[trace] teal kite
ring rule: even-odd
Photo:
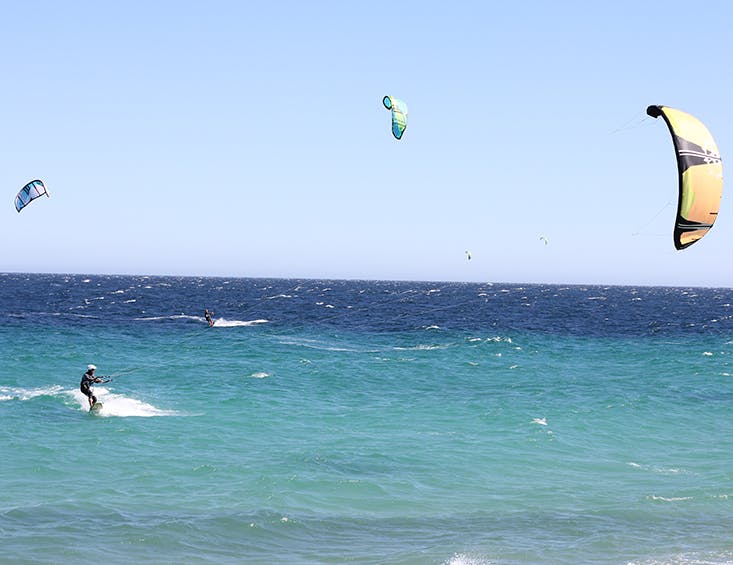
[[[37,179],[30,182],[23,187],[16,196],[15,203],[16,210],[19,212],[32,201],[44,195],[49,196],[49,194],[43,182]]]
[[[401,139],[406,128],[408,115],[408,108],[405,102],[391,96],[384,96],[383,101],[384,106],[391,111],[392,119],[392,133],[397,140]]]

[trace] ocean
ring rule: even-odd
[[[502,563],[733,563],[733,289],[129,276],[0,274],[0,563],[348,563],[472,565]],[[113,380],[95,387],[104,408],[91,415],[78,383],[89,362]],[[205,307],[214,312],[215,325],[209,329],[203,317]]]

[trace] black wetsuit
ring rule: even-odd
[[[96,397],[93,396],[93,385],[97,382],[101,382],[101,379],[95,376],[88,371],[87,370],[82,377],[80,385],[80,389],[83,394],[94,401],[96,401]]]

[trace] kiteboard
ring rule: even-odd
[[[95,402],[90,408],[90,412],[98,412],[102,409],[103,405],[101,402]]]

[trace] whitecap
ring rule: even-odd
[[[106,387],[95,387],[95,395],[103,405],[102,409],[96,414],[99,416],[108,417],[112,416],[117,417],[147,417],[170,416],[180,415],[177,412],[158,408],[151,404],[130,397],[110,392]],[[88,398],[78,390],[74,390],[71,394],[78,403],[80,410],[88,411]]]
[[[693,500],[695,497],[664,497],[655,495],[651,495],[646,497],[649,500],[668,502],[675,502],[689,500]]]
[[[532,421],[532,423],[538,424],[543,426],[547,426],[547,423],[546,418],[542,417],[544,418],[534,418]]]
[[[55,396],[64,389],[58,385],[52,385],[52,386],[33,388],[10,387],[0,386],[0,400],[4,400],[4,401],[16,399],[23,401],[42,396]]]
[[[215,319],[214,327],[244,327],[257,325],[267,323],[270,321],[266,319],[260,319],[247,321],[235,320],[227,320],[223,318]]]
[[[265,372],[257,372],[252,374],[251,373],[250,377],[253,378],[261,379],[266,378],[270,376],[271,375]]]
[[[410,347],[395,347],[392,349],[398,350],[421,351],[426,351],[439,349],[443,349],[447,346],[433,345],[422,344]]]
[[[690,474],[690,472],[685,470],[672,467],[673,468],[667,468],[644,464],[640,464],[632,462],[629,462],[628,465],[635,468],[659,474],[667,475],[686,474]]]

